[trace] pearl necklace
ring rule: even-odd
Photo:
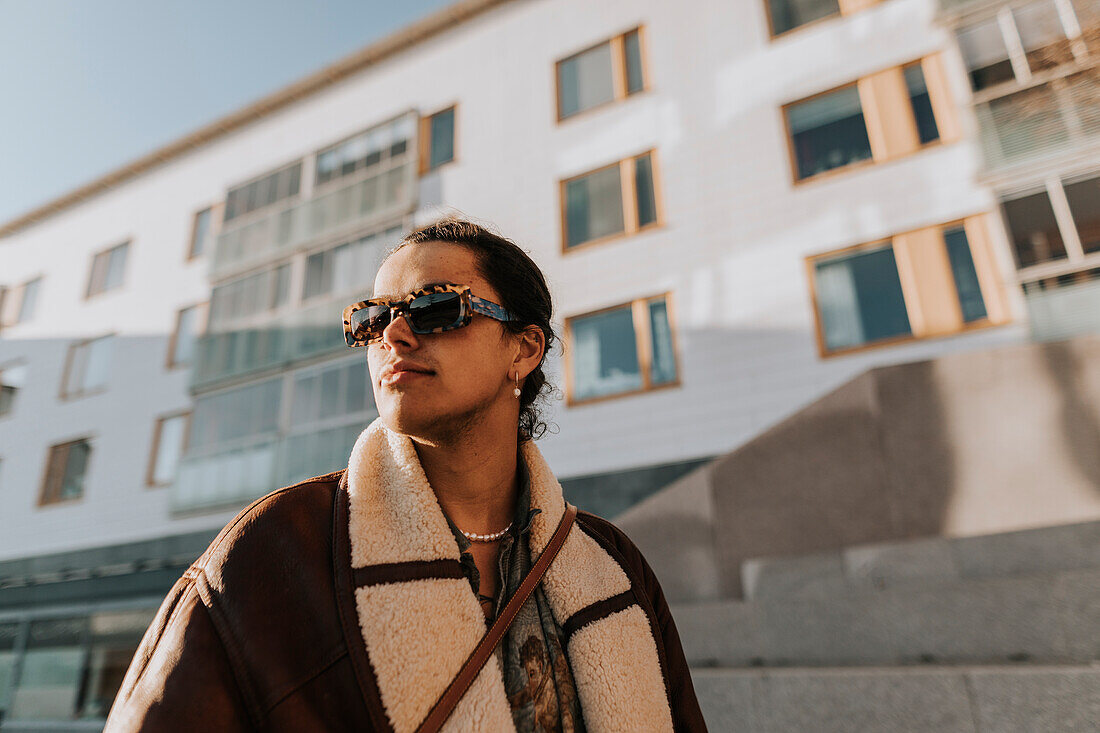
[[[466,538],[473,542],[493,542],[503,537],[511,528],[513,523],[509,523],[509,525],[498,532],[487,534],[479,534],[460,530]]]

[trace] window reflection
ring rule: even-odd
[[[35,621],[31,622],[26,651],[23,656],[20,676],[12,699],[11,714],[12,719],[51,719],[70,720],[77,717],[79,708],[80,678],[85,659],[84,641],[87,628],[87,618],[68,618]]]
[[[1067,255],[1062,237],[1047,192],[1041,192],[1003,202],[1005,217],[1019,268],[1056,259],[1064,259]]]

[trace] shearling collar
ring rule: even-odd
[[[389,430],[378,419],[361,434],[352,451],[347,474],[349,538],[359,626],[387,720],[397,732],[414,731],[486,631],[485,618],[459,566],[460,549],[422,469],[410,439]],[[672,730],[672,721],[655,639],[645,612],[635,604],[607,614],[596,613],[603,602],[632,591],[628,575],[600,545],[575,525],[542,583],[556,621],[563,626],[576,626],[567,647],[586,726],[591,731]],[[444,728],[449,731],[494,731],[514,729],[501,674],[494,655],[474,681]],[[529,542],[533,560],[544,550],[565,509],[561,488],[533,441],[521,444],[521,457],[529,478],[532,516]]]

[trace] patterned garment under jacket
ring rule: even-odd
[[[579,733],[585,730],[571,668],[563,645],[565,636],[553,616],[543,589],[540,584],[520,610],[496,651],[515,726],[519,733]],[[500,542],[498,565],[498,593],[493,602],[492,618],[496,618],[519,587],[532,564],[529,547],[529,532],[531,520],[540,510],[530,508],[529,476],[521,458],[516,464],[520,475],[520,489],[513,526]],[[461,565],[476,595],[480,584],[480,575],[469,549],[471,543],[448,517],[449,523],[461,551]]]

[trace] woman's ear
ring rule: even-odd
[[[535,370],[543,359],[546,346],[544,333],[541,328],[536,325],[529,325],[520,335],[519,350],[513,366],[521,374],[526,375]]]

